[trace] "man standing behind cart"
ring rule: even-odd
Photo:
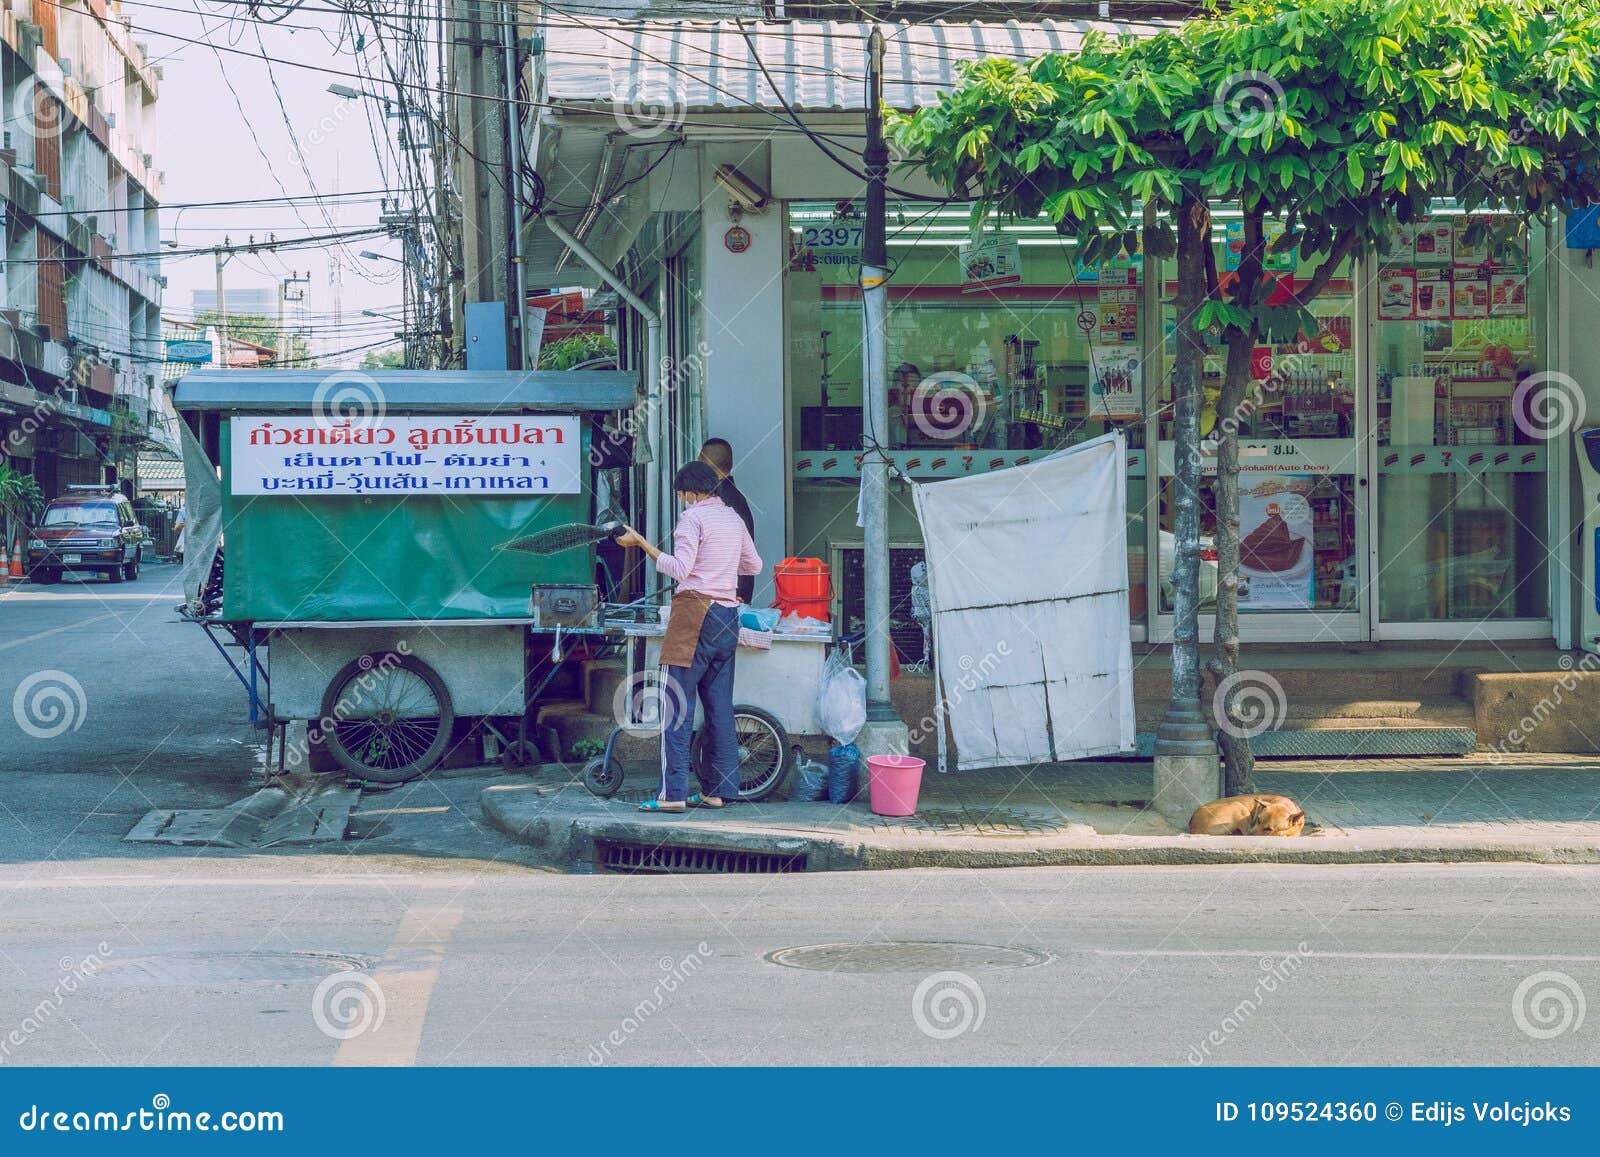
[[[662,784],[658,797],[641,804],[641,811],[682,812],[689,806],[720,808],[739,791],[739,759],[733,712],[733,682],[739,629],[737,583],[740,575],[757,575],[763,566],[742,517],[716,496],[719,476],[708,464],[698,461],[685,465],[675,476],[674,487],[685,509],[674,531],[672,554],[661,551],[630,526],[617,541],[623,546],[639,546],[653,559],[658,572],[676,583],[660,659],[663,697]],[[702,704],[716,794],[687,794],[695,696]]]
[[[712,467],[719,480],[715,495],[740,516],[752,538],[755,530],[753,514],[745,497],[737,487],[732,476],[733,458],[731,445],[727,440],[715,437],[704,441],[698,460]],[[738,596],[741,604],[752,604],[754,594],[754,575],[740,575],[738,581]]]

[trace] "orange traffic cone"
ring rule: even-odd
[[[9,564],[9,578],[20,579],[25,578],[25,568],[22,548],[19,537],[14,539]]]
[[[0,583],[4,583],[9,578],[10,568],[10,556],[2,538],[0,540]]]

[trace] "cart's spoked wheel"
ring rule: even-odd
[[[735,705],[734,722],[738,745],[740,788],[739,799],[749,801],[764,800],[775,794],[781,787],[788,773],[790,744],[787,732],[774,716],[762,709],[744,705]],[[703,790],[715,786],[702,727],[694,739],[694,765]]]
[[[582,779],[585,786],[591,793],[599,797],[608,798],[616,794],[622,785],[625,777],[620,762],[614,758],[610,760],[604,754],[591,758],[584,766],[582,772]]]
[[[322,705],[322,738],[339,765],[358,779],[381,784],[402,783],[431,769],[442,756],[448,744],[454,722],[453,706],[442,680],[431,667],[412,656],[378,653],[361,656],[341,669],[328,686]]]

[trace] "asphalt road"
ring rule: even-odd
[[[129,585],[10,586],[0,597],[0,1064],[676,1064],[853,1063],[1012,1064],[1599,1063],[1600,937],[1600,868],[1516,866],[1127,868],[746,877],[565,876],[537,869],[517,846],[482,828],[475,779],[444,779],[365,801],[356,839],[314,854],[132,846],[120,839],[148,808],[218,806],[248,792],[259,774],[242,691],[197,628],[176,621],[171,566]],[[61,717],[17,703],[49,678],[66,691]],[[810,945],[843,945],[813,955],[818,971],[784,966],[771,953]]]

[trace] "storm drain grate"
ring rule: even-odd
[[[744,874],[774,874],[806,871],[807,858],[804,853],[786,854],[676,846],[660,846],[622,841],[597,841],[598,866],[606,870],[631,873]]]

